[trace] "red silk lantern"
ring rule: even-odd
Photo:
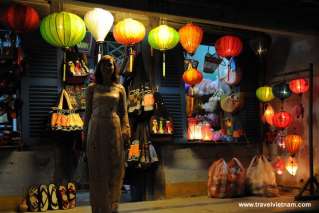
[[[227,35],[218,39],[215,44],[215,48],[217,53],[220,57],[224,57],[229,58],[237,56],[241,53],[243,46],[242,41],[236,36]]]
[[[29,6],[21,4],[13,4],[9,6],[5,12],[4,19],[7,25],[13,30],[17,32],[26,32],[34,30],[38,27],[40,22],[40,18],[38,12],[33,8]]]
[[[184,72],[183,77],[184,82],[192,86],[201,82],[203,78],[203,76],[201,72],[194,68],[190,65],[189,65],[187,70]]]
[[[292,154],[296,154],[299,150],[301,145],[303,142],[303,140],[301,136],[299,135],[293,134],[291,135],[287,135],[284,139],[285,147],[288,152]]]
[[[273,124],[276,128],[280,128],[282,129],[286,128],[292,123],[293,119],[292,115],[288,112],[284,111],[280,111],[280,112],[274,114],[273,119]]]
[[[202,28],[197,25],[192,23],[188,23],[181,28],[179,30],[180,38],[180,42],[182,46],[186,51],[187,53],[192,54],[194,53],[200,44],[202,40],[203,36],[203,32]]]
[[[307,92],[309,88],[309,84],[307,80],[305,79],[299,78],[301,79],[296,79],[289,82],[289,87],[292,92],[296,94],[301,94]]]

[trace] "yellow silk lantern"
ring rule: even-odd
[[[133,19],[129,18],[128,18],[119,22],[114,26],[113,31],[113,35],[115,40],[119,43],[125,45],[129,47],[129,53],[130,57],[128,71],[130,74],[133,70],[133,66],[134,54],[132,46],[137,43],[142,41],[144,39],[145,35],[145,28],[143,24]]]
[[[298,168],[298,165],[296,159],[292,157],[289,157],[287,161],[286,168],[286,169],[290,175],[295,176],[297,172]]]
[[[263,102],[268,102],[272,100],[273,98],[274,100],[274,96],[272,91],[272,87],[268,86],[261,86],[263,87],[259,87],[256,91],[256,95],[259,100]]]
[[[148,41],[151,47],[158,50],[163,51],[163,72],[163,77],[165,77],[165,53],[164,51],[167,50],[174,48],[178,43],[180,38],[178,32],[173,28],[166,25],[161,25],[151,30],[148,35]]]
[[[203,37],[203,32],[202,28],[197,25],[192,23],[188,23],[179,29],[180,41],[180,42],[182,46],[186,51],[186,52],[190,54],[194,54],[194,53],[201,42]]]

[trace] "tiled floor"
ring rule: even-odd
[[[124,203],[120,204],[119,213],[133,213],[137,212],[146,213],[242,213],[246,212],[250,213],[287,212],[319,212],[319,200],[313,201],[311,208],[302,208],[298,209],[286,208],[241,208],[237,205],[241,202],[260,202],[264,203],[271,202],[273,203],[278,202],[293,202],[293,196],[286,195],[274,198],[254,197],[247,197],[232,199],[213,199],[205,197],[179,198],[175,199],[152,201],[129,203]],[[53,212],[74,213],[92,213],[88,201],[88,193],[79,194],[78,199],[80,205],[76,208],[71,210],[63,210],[55,211]]]

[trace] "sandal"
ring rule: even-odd
[[[40,211],[43,212],[48,210],[49,206],[49,196],[48,189],[46,185],[40,185],[39,188],[39,195],[40,207]]]
[[[69,209],[69,203],[67,193],[67,191],[65,187],[66,186],[60,185],[58,189],[58,200],[60,208],[61,209],[66,210],[64,209]]]
[[[55,184],[49,184],[48,188],[49,194],[49,208],[52,210],[58,210],[59,208],[57,193],[57,189]]]
[[[71,208],[75,208],[76,206],[76,188],[74,183],[70,182],[67,185],[68,199],[69,203],[69,207]]]
[[[34,212],[38,211],[39,209],[39,202],[38,198],[39,196],[38,187],[36,186],[31,186],[28,191],[27,198],[27,202],[29,209],[29,211]]]

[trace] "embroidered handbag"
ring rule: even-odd
[[[208,73],[212,73],[217,69],[219,65],[222,61],[222,59],[221,59],[215,54],[211,55],[208,51],[205,56],[203,68],[203,72]]]
[[[73,131],[82,130],[83,128],[83,122],[79,114],[75,112],[74,108],[72,106],[68,93],[63,89],[60,96],[58,106],[54,108],[53,107],[53,112],[51,116],[51,129],[54,131]],[[67,109],[63,109],[64,105],[66,105]]]

